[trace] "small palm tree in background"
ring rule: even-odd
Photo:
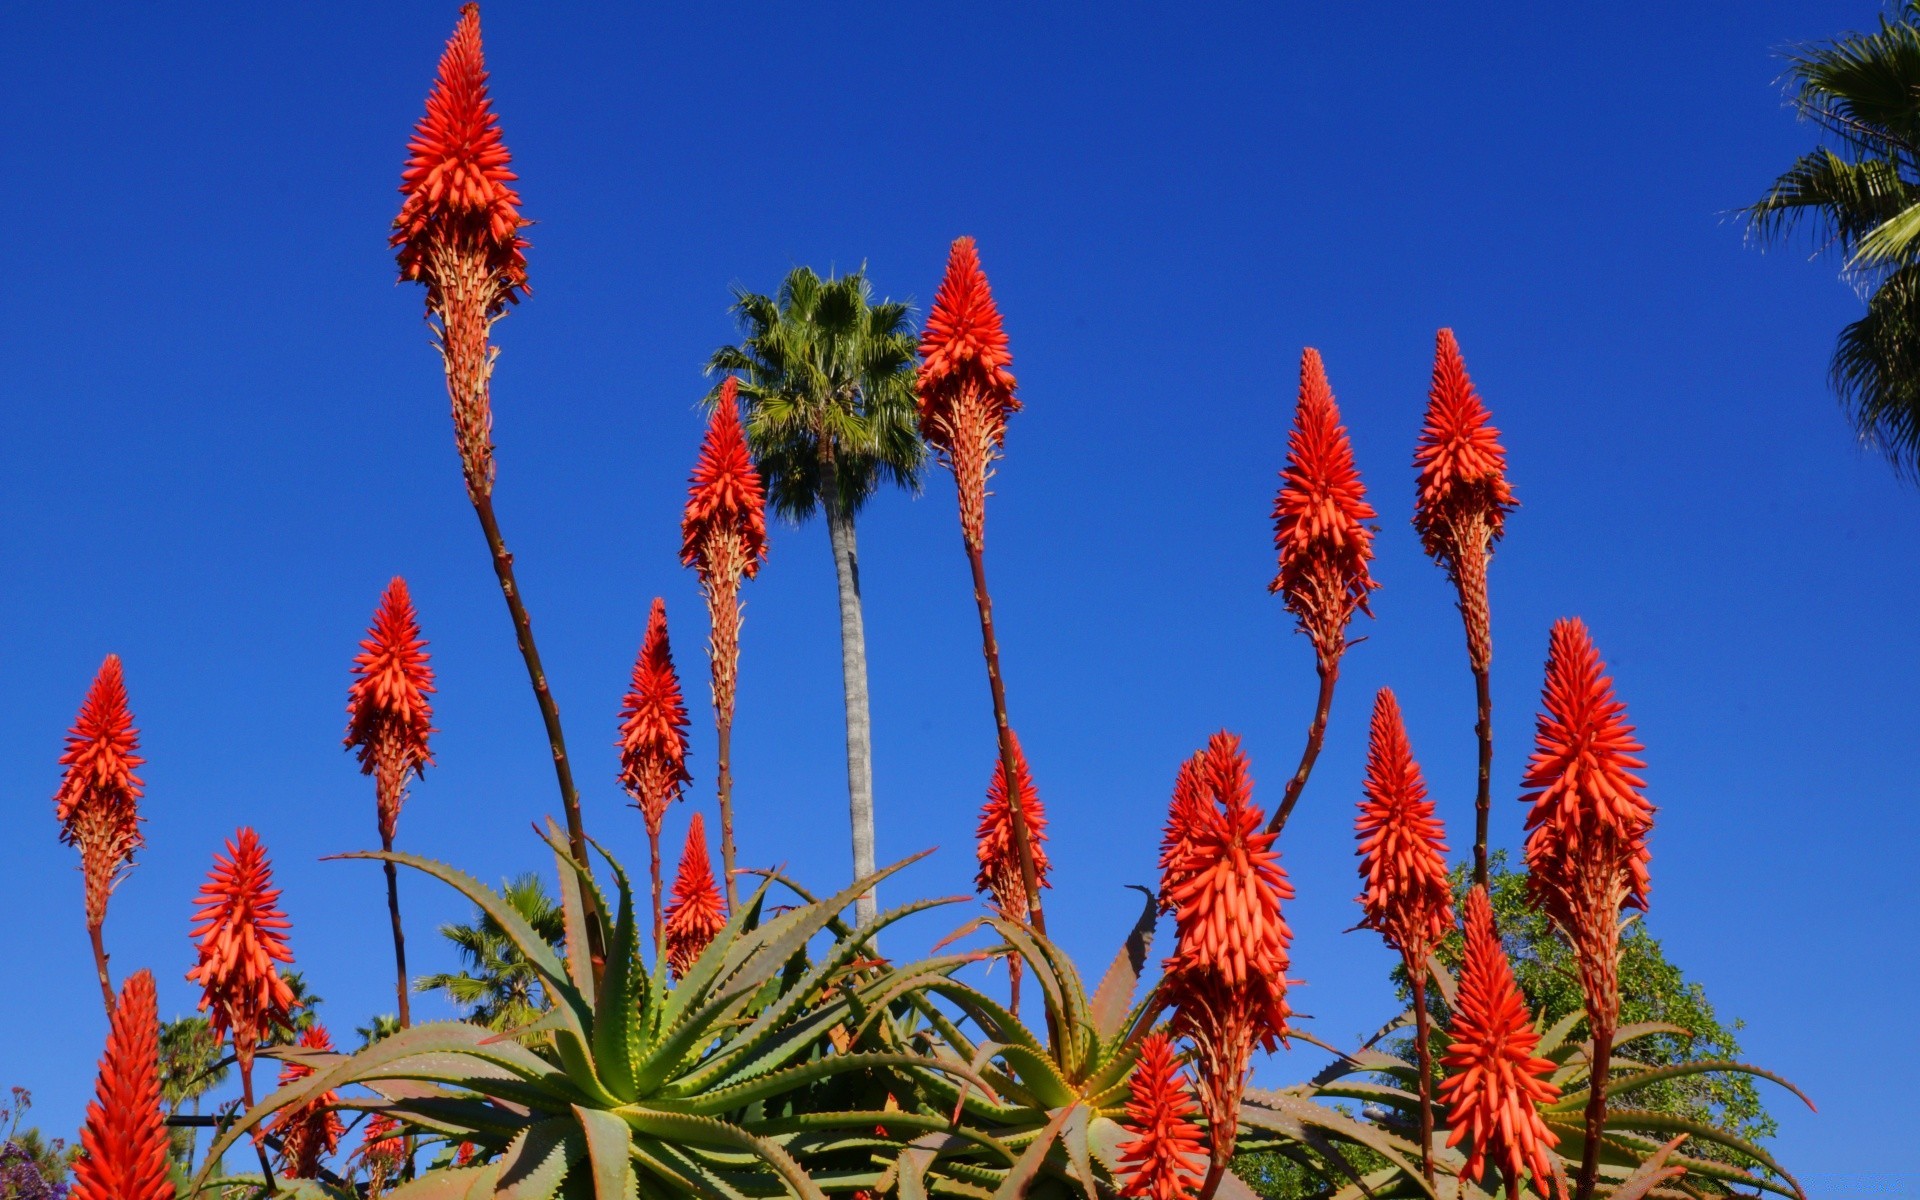
[[[200,1113],[200,1100],[205,1094],[224,1083],[230,1072],[230,1064],[223,1058],[224,1040],[212,1031],[208,1018],[203,1015],[191,1015],[162,1023],[159,1032],[159,1058],[161,1097],[170,1115],[179,1113],[183,1105],[191,1104],[191,1114],[197,1117]],[[197,1148],[197,1127],[171,1129],[175,1156],[191,1175]]]
[[[535,1021],[547,1004],[538,975],[494,918],[479,912],[472,924],[443,924],[439,932],[459,950],[466,968],[458,974],[440,973],[416,979],[415,992],[441,991],[457,1006],[467,1010],[467,1020],[500,1032],[516,1029]],[[546,941],[558,949],[564,939],[564,916],[558,904],[545,890],[538,876],[528,873],[505,882],[502,892],[505,901]]]
[[[1823,144],[1798,159],[1745,214],[1751,235],[1766,243],[1782,243],[1803,227],[1810,229],[1817,249],[1843,255],[1843,275],[1867,297],[1867,313],[1842,329],[1831,365],[1831,381],[1862,443],[1882,452],[1903,476],[1920,478],[1920,0],[1906,0],[1892,19],[1883,17],[1877,30],[1789,51],[1786,79],[1793,108],[1821,132]]]
[[[874,301],[865,270],[823,279],[807,266],[791,270],[774,298],[737,288],[732,309],[744,336],[740,344],[720,347],[709,359],[707,372],[739,374],[748,439],[775,510],[797,525],[821,511],[825,516],[838,588],[854,877],[875,871],[871,730],[855,517],[883,483],[917,491],[927,452],[919,434],[915,390],[916,343],[907,302]],[[858,900],[857,916],[864,921],[875,913],[877,899],[870,893]]]

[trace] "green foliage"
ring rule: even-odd
[[[1825,143],[1800,157],[1745,214],[1752,234],[1765,242],[1783,243],[1803,227],[1811,232],[1815,247],[1844,255],[1844,272],[1868,299],[1867,315],[1843,328],[1831,365],[1831,379],[1862,441],[1882,452],[1903,475],[1920,474],[1920,0],[1906,0],[1893,19],[1882,17],[1878,29],[1790,52],[1787,76],[1793,105],[1822,135]]]
[[[457,1006],[467,1010],[467,1020],[499,1032],[533,1024],[549,1006],[540,973],[497,917],[483,907],[470,924],[443,924],[439,933],[458,949],[467,968],[456,974],[432,974],[414,981],[416,992],[441,991]],[[500,897],[517,922],[532,930],[550,955],[559,947],[564,937],[563,915],[557,902],[547,893],[538,876],[529,872],[505,882]]]
[[[774,509],[797,523],[811,516],[824,496],[822,484],[830,468],[838,481],[838,500],[848,515],[857,512],[883,481],[916,490],[927,450],[919,435],[915,387],[917,348],[908,304],[874,300],[864,270],[824,280],[804,265],[791,270],[774,298],[737,288],[732,310],[745,336],[740,344],[721,347],[710,357],[707,372],[740,373],[747,435]]]
[[[399,1031],[401,1027],[397,1015],[382,1013],[371,1017],[366,1025],[356,1027],[355,1033],[360,1037],[362,1048],[369,1046]]]
[[[161,1023],[159,1035],[159,1050],[162,1099],[170,1111],[177,1111],[183,1104],[195,1103],[208,1092],[224,1083],[230,1072],[230,1064],[223,1059],[223,1040],[212,1031],[208,1018],[197,1014]]]

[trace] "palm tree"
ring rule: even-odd
[[[467,1020],[497,1031],[515,1030],[535,1020],[548,1004],[537,975],[494,919],[481,911],[472,924],[441,925],[440,933],[459,950],[467,968],[458,974],[433,974],[415,980],[415,992],[442,991],[455,1005],[468,1009]],[[546,893],[538,875],[525,874],[504,882],[502,897],[545,940],[558,949],[564,938],[564,915],[555,900]]]
[[[865,269],[824,280],[805,266],[791,270],[774,298],[736,287],[732,311],[744,336],[740,344],[720,347],[708,360],[707,373],[739,373],[748,439],[775,510],[797,525],[823,511],[838,584],[853,864],[856,879],[875,870],[871,732],[855,516],[884,482],[916,491],[927,452],[919,433],[915,388],[916,344],[909,303],[874,301]],[[862,921],[874,914],[877,900],[870,892],[859,899],[856,912]]]
[[[1786,78],[1792,106],[1820,131],[1824,143],[1798,159],[1745,214],[1753,237],[1779,244],[1804,225],[1811,229],[1817,250],[1843,254],[1843,275],[1867,297],[1867,312],[1842,330],[1830,367],[1831,381],[1862,443],[1883,453],[1903,476],[1920,479],[1920,0],[1906,0],[1893,20],[1882,16],[1878,30],[1790,51]]]

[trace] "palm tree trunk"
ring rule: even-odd
[[[856,880],[870,875],[876,870],[872,769],[871,728],[866,651],[854,519],[830,488],[823,488],[822,498],[835,566],[839,605],[846,731],[846,748],[853,871]],[[856,900],[856,918],[861,924],[875,917],[878,897],[870,890]]]

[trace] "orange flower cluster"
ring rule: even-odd
[[[257,1046],[271,1025],[290,1028],[289,1012],[296,999],[275,965],[294,961],[284,937],[290,923],[277,904],[281,892],[271,886],[271,868],[264,848],[251,828],[243,827],[227,843],[227,854],[215,854],[215,866],[199,892],[191,937],[197,942],[198,962],[185,976],[204,988],[199,1007],[208,1012],[214,1033],[231,1033],[234,1052],[244,1074],[250,1072]]]
[[[953,470],[958,486],[963,534],[969,547],[977,552],[983,546],[985,486],[992,460],[1003,445],[1009,416],[1019,410],[1008,340],[972,237],[961,237],[952,244],[946,269],[921,337],[918,385],[921,433]]]
[[[1173,804],[1165,844],[1171,850],[1161,892],[1174,910],[1177,933],[1176,953],[1165,962],[1161,997],[1175,1009],[1170,1030],[1190,1043],[1200,1079],[1199,1098],[1213,1136],[1212,1165],[1216,1175],[1231,1156],[1246,1071],[1256,1042],[1271,1048],[1286,1036],[1289,1013],[1286,997],[1290,936],[1280,905],[1294,894],[1272,847],[1277,835],[1261,831],[1265,814],[1251,802],[1251,782],[1237,736],[1222,731],[1214,736],[1193,769],[1193,785],[1202,799]]]
[[[1473,669],[1484,673],[1490,666],[1491,644],[1486,572],[1493,544],[1503,535],[1506,515],[1518,505],[1506,478],[1506,458],[1487,410],[1469,378],[1452,330],[1442,329],[1438,333],[1429,404],[1413,461],[1418,471],[1415,525],[1427,553],[1446,568],[1458,588]]]
[[[421,778],[432,759],[427,740],[434,731],[428,694],[434,691],[433,674],[405,579],[395,576],[384,593],[354,663],[348,703],[349,724],[344,745],[357,750],[362,773],[375,776],[379,826],[384,845],[391,846],[410,773]]]
[[[1203,750],[1183,762],[1177,773],[1161,844],[1158,863],[1162,880],[1158,895],[1160,911],[1167,913],[1175,911],[1171,892],[1185,878],[1178,873],[1185,861],[1186,839],[1201,820],[1202,809],[1209,801],[1205,776],[1207,758]]]
[[[1366,524],[1378,515],[1367,502],[1348,435],[1343,425],[1318,352],[1310,347],[1303,352],[1297,405],[1287,461],[1273,511],[1279,572],[1270,589],[1281,594],[1287,608],[1313,642],[1323,671],[1332,668],[1347,647],[1346,630],[1355,611],[1369,613],[1368,594],[1379,585],[1370,576],[1372,530]]]
[[[991,895],[1000,914],[1014,921],[1026,921],[1030,907],[1023,882],[1004,763],[996,757],[994,772],[976,829],[976,856],[979,864],[976,874],[976,891]],[[1047,819],[1024,755],[1016,736],[1013,743],[1017,792],[1029,835],[1036,878],[1039,886],[1047,888],[1050,865],[1044,850]]]
[[[672,899],[666,914],[666,952],[670,967],[676,979],[687,972],[726,923],[725,907],[712,871],[706,842],[702,814],[695,813],[690,824],[687,840],[672,889]]]
[[[1485,888],[1476,885],[1467,897],[1465,928],[1465,954],[1450,1033],[1451,1041],[1441,1060],[1447,1073],[1439,1091],[1450,1112],[1448,1147],[1472,1139],[1462,1176],[1481,1180],[1488,1164],[1498,1164],[1505,1176],[1510,1196],[1518,1197],[1522,1173],[1531,1170],[1535,1192],[1550,1194],[1558,1182],[1545,1151],[1559,1141],[1540,1116],[1538,1106],[1558,1098],[1559,1090],[1549,1079],[1555,1064],[1534,1054],[1539,1038],[1499,939]]]
[[[1142,1200],[1190,1200],[1204,1173],[1208,1160],[1207,1145],[1194,1119],[1196,1108],[1168,1035],[1159,1031],[1145,1039],[1131,1077],[1125,1124],[1131,1137],[1119,1147],[1121,1195]]]
[[[58,763],[66,769],[54,800],[63,843],[79,848],[85,887],[85,911],[89,929],[98,930],[103,923],[109,896],[144,841],[138,807],[144,782],[133,773],[145,760],[138,755],[139,735],[133,723],[119,657],[110,654],[104,660],[81,706]]]
[[[631,681],[620,715],[621,783],[634,798],[644,820],[650,838],[658,838],[662,819],[669,804],[691,777],[686,768],[688,715],[669,645],[664,599],[654,598],[644,641],[632,670]]]
[[[742,578],[752,578],[767,555],[764,488],[745,441],[737,404],[737,380],[730,376],[723,383],[720,398],[710,417],[692,478],[682,524],[682,563],[697,570],[707,601],[712,625],[711,651],[715,705],[723,720],[731,721],[737,680],[741,615],[737,592]]]
[[[1453,922],[1442,829],[1412,753],[1397,701],[1390,688],[1378,692],[1372,719],[1368,761],[1356,826],[1360,872],[1366,891],[1358,898],[1365,914],[1361,926],[1378,931],[1389,946],[1401,952],[1410,973],[1423,970],[1429,954]]]
[[[358,1153],[370,1176],[370,1194],[376,1196],[383,1192],[387,1183],[398,1173],[405,1155],[405,1142],[398,1133],[399,1125],[395,1119],[383,1113],[375,1113],[368,1117],[364,1127],[362,1145]]]
[[[519,196],[511,185],[516,179],[488,94],[477,4],[467,3],[444,52],[424,116],[409,143],[400,189],[405,197],[389,243],[397,248],[401,280],[424,282],[428,313],[439,318],[438,336],[446,368],[457,442],[470,499],[477,503],[491,494],[494,472],[491,432],[490,383],[494,354],[488,343],[492,321],[528,290]]]
[[[80,1141],[84,1153],[75,1162],[71,1200],[172,1200],[175,1194],[170,1173],[169,1138],[161,1102],[156,992],[151,972],[142,970],[127,978],[113,1011],[108,1039],[99,1067],[95,1098],[87,1108]]]
[[[299,1179],[316,1179],[323,1158],[336,1152],[345,1125],[334,1106],[338,1099],[337,1093],[331,1090],[301,1105],[282,1110],[273,1120],[272,1132],[281,1139],[282,1176]],[[301,1034],[297,1044],[304,1049],[330,1052],[335,1048],[325,1027],[314,1025]],[[313,1075],[314,1067],[289,1058],[283,1063],[278,1080],[279,1087],[283,1087]]]

